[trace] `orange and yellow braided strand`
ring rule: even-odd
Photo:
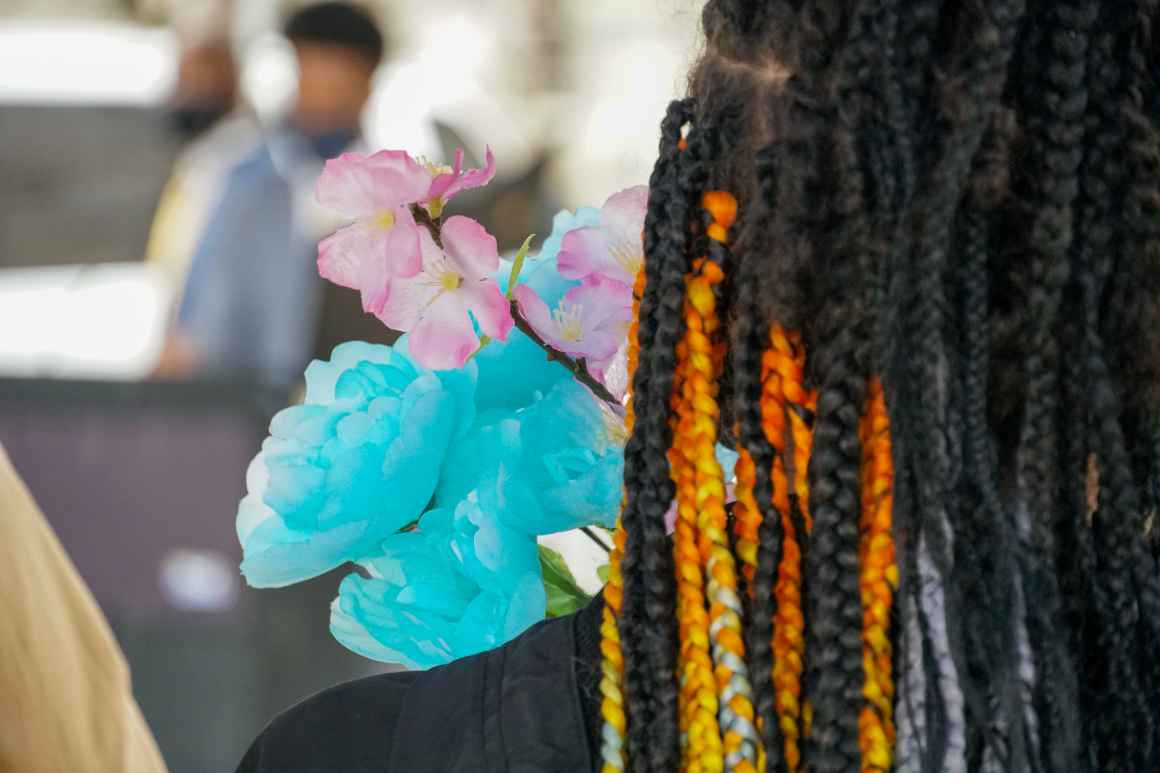
[[[734,523],[734,546],[746,583],[747,593],[752,596],[754,579],[756,574],[761,514],[754,493],[756,482],[756,466],[751,456],[746,449],[741,447],[735,467],[736,482],[735,487],[736,500],[733,511]]]
[[[860,520],[860,588],[863,610],[863,626],[862,633],[865,680],[863,695],[867,703],[859,717],[860,739],[863,773],[877,773],[891,770],[895,737],[892,712],[894,689],[892,678],[892,653],[889,628],[893,594],[899,580],[892,534],[892,491],[893,477],[889,419],[886,411],[883,388],[879,379],[873,378],[869,386],[866,409],[860,427],[863,460],[862,467],[862,510]]]
[[[770,346],[763,358],[761,411],[763,428],[767,440],[776,451],[773,474],[775,507],[781,518],[783,533],[782,557],[775,586],[776,610],[774,624],[774,669],[773,676],[779,725],[783,734],[787,769],[793,773],[800,769],[802,731],[801,680],[804,664],[805,641],[801,594],[802,554],[790,510],[788,478],[783,460],[787,452],[787,391],[799,397],[801,369],[789,336],[777,324],[771,328]]]
[[[627,724],[624,699],[624,663],[617,620],[621,612],[623,600],[623,581],[621,565],[626,538],[622,523],[618,516],[613,539],[613,548],[609,556],[609,574],[604,590],[604,607],[602,611],[601,636],[602,669],[600,687],[602,697],[601,712],[603,721],[602,738],[602,773],[619,773],[625,769],[625,743]],[[630,386],[639,360],[639,308],[645,282],[643,267],[638,274],[634,286],[633,313],[628,339],[627,355],[628,365],[628,382]],[[626,407],[626,430],[631,433],[634,421],[631,398]]]
[[[677,364],[673,398],[674,417],[673,444],[669,457],[677,495],[677,517],[675,525],[674,542],[679,640],[678,676],[680,681],[679,712],[682,737],[682,770],[692,773],[724,770],[724,754],[717,714],[718,710],[716,683],[710,651],[709,623],[698,544],[696,473],[692,448],[688,441],[693,432],[694,414],[689,378],[690,368],[688,342],[682,339],[677,348]]]
[[[725,279],[721,265],[708,259],[700,261],[687,280],[685,302],[687,362],[683,394],[691,407],[692,420],[687,433],[682,431],[677,441],[693,467],[699,555],[707,580],[711,642],[726,770],[742,773],[756,773],[760,743],[757,737],[751,687],[749,683],[741,625],[741,606],[736,565],[728,542],[724,473],[716,457],[717,429],[720,413],[716,395],[724,350],[715,342],[720,324],[717,312],[716,287]],[[704,194],[701,204],[714,218],[706,233],[714,240],[723,241],[736,216],[736,200],[728,193],[715,191]]]

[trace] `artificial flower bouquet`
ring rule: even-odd
[[[392,347],[350,341],[307,368],[305,400],[276,414],[266,441],[247,472],[248,493],[238,507],[237,530],[244,554],[242,572],[253,587],[278,587],[308,579],[349,563],[356,567],[343,581],[331,609],[331,631],[343,645],[370,658],[424,669],[503,644],[546,615],[567,614],[588,601],[561,555],[537,544],[538,537],[581,528],[597,542],[613,524],[621,492],[627,382],[626,345],[636,279],[643,263],[642,232],[648,189],[635,187],[612,196],[602,207],[560,212],[537,254],[530,257],[531,236],[511,261],[500,260],[496,240],[478,221],[445,212],[457,192],[488,184],[496,170],[490,149],[483,169],[464,170],[461,150],[451,166],[438,166],[390,149],[365,157],[350,153],[328,162],[317,184],[318,202],[352,222],[320,243],[318,265],[323,278],[360,292],[364,310],[403,335]]]

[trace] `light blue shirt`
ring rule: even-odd
[[[256,380],[265,385],[286,389],[299,377],[311,354],[322,288],[316,270],[317,236],[296,222],[294,186],[304,166],[322,167],[320,158],[300,134],[288,130],[265,141],[228,174],[220,202],[208,222],[194,254],[177,322],[199,349],[207,373],[213,376]]]

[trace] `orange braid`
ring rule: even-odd
[[[860,428],[863,453],[862,474],[862,511],[860,519],[860,586],[863,609],[863,659],[866,678],[863,693],[867,703],[859,717],[862,770],[866,773],[891,770],[895,737],[892,712],[894,690],[892,678],[892,653],[889,628],[893,592],[899,582],[892,535],[892,470],[890,429],[881,382],[876,377],[870,382],[866,408]]]
[[[694,431],[695,416],[690,376],[689,346],[686,339],[678,343],[673,402],[675,424],[669,457],[677,494],[677,519],[675,525],[674,549],[677,591],[677,614],[680,644],[678,677],[680,682],[679,713],[682,736],[682,769],[691,772],[724,770],[725,760],[718,717],[717,687],[710,651],[710,625],[706,604],[700,552],[698,547],[696,449],[689,441]]]
[[[801,368],[789,336],[776,323],[771,330],[771,345],[763,357],[761,410],[764,433],[777,453],[774,463],[774,505],[781,517],[783,532],[782,556],[775,588],[776,607],[773,648],[774,654],[774,683],[779,724],[784,738],[787,767],[791,773],[797,773],[801,760],[800,740],[802,735],[800,698],[805,646],[804,621],[801,605],[801,575],[802,553],[790,511],[789,484],[783,460],[787,450],[787,396],[801,397]],[[795,437],[794,452],[803,444]]]
[[[748,594],[753,596],[753,584],[757,568],[757,557],[761,516],[754,492],[756,481],[756,466],[749,452],[742,448],[735,466],[736,486],[736,500],[733,511],[734,523],[735,551],[742,566],[742,572],[745,577]]]
[[[623,578],[621,572],[621,562],[626,542],[626,533],[618,515],[613,540],[613,548],[609,556],[609,574],[604,590],[604,607],[602,611],[601,632],[602,672],[600,687],[602,696],[601,711],[604,724],[602,739],[602,773],[617,773],[625,769],[625,741],[627,725],[624,703],[624,665],[617,619],[620,615],[623,599]],[[627,345],[628,381],[630,385],[639,359],[639,307],[645,284],[645,274],[643,268],[638,273],[634,284],[633,311]],[[630,398],[626,407],[626,430],[631,433],[634,422],[633,402]]]
[[[716,457],[717,429],[720,413],[716,395],[725,350],[716,340],[720,325],[717,312],[716,287],[725,279],[721,265],[711,260],[701,259],[687,278],[685,308],[686,330],[682,348],[683,374],[680,399],[686,404],[684,421],[679,424],[673,442],[692,469],[692,488],[687,473],[682,476],[685,490],[681,498],[691,502],[695,515],[698,558],[707,583],[709,627],[720,723],[725,732],[722,740],[726,769],[740,773],[756,773],[759,747],[741,629],[741,607],[735,563],[727,533],[724,474]],[[701,204],[713,218],[706,235],[722,243],[736,216],[736,201],[730,194],[716,191],[704,194]],[[682,660],[682,674],[691,666]]]

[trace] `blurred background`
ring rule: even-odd
[[[448,162],[459,145],[475,167],[490,144],[500,169],[493,185],[457,199],[453,209],[482,219],[511,250],[530,232],[546,235],[555,210],[593,204],[621,188],[647,182],[664,105],[683,90],[684,73],[697,52],[697,0],[382,0],[357,4],[367,17],[272,0],[0,0],[0,438],[109,618],[131,663],[138,698],[173,773],[232,770],[247,745],[273,714],[315,690],[384,668],[341,650],[326,629],[337,576],[284,590],[252,591],[240,583],[234,517],[245,474],[273,412],[293,399],[303,365],[345,339],[390,340],[390,332],[361,312],[355,292],[325,286],[314,274],[314,244],[334,226],[311,202],[310,187],[325,158],[348,149],[401,148]]]

